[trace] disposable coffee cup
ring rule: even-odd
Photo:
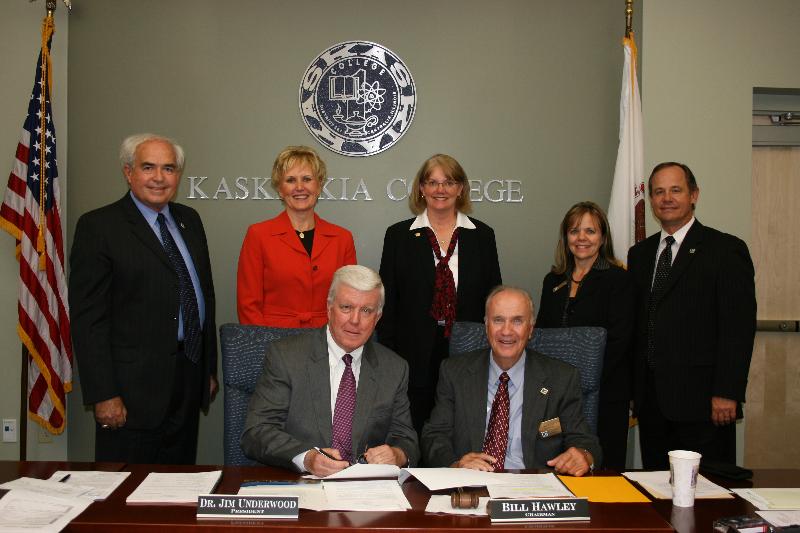
[[[673,450],[668,453],[670,465],[670,483],[672,490],[673,505],[680,507],[692,507],[694,504],[696,486],[701,454],[696,452],[683,450]]]

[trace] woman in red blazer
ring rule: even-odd
[[[314,210],[326,177],[326,165],[312,148],[302,146],[289,146],[278,155],[273,166],[271,183],[286,208],[278,217],[249,226],[239,257],[237,281],[237,309],[240,323],[285,328],[316,328],[327,324],[326,300],[333,274],[339,267],[356,263],[356,254],[352,235],[348,230],[321,219]]]

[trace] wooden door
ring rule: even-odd
[[[745,430],[744,465],[749,468],[800,468],[800,339],[800,333],[795,332],[800,315],[800,147],[754,147],[752,161],[752,230],[751,251],[755,265],[759,328],[756,336],[745,405]],[[766,321],[780,321],[787,332],[763,331],[770,326]]]

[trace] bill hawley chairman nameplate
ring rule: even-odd
[[[332,46],[318,55],[310,64],[303,76],[299,93],[299,102],[302,118],[310,132],[322,145],[335,152],[349,156],[370,156],[390,148],[405,134],[413,119],[416,107],[416,88],[409,69],[397,55],[380,44],[364,41],[348,41]]]

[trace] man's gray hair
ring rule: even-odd
[[[158,141],[170,144],[175,154],[177,169],[179,173],[184,169],[185,157],[183,148],[170,138],[156,134],[148,133],[142,133],[129,136],[122,141],[119,154],[120,162],[123,170],[127,167],[133,168],[134,164],[136,151],[141,144],[152,141]]]
[[[519,287],[507,285],[498,285],[492,289],[487,297],[485,305],[485,315],[484,319],[488,321],[488,311],[491,300],[500,293],[505,292],[512,292],[523,296],[527,302],[529,306],[531,314],[531,320],[535,322],[535,308],[531,297],[528,291]]]
[[[364,292],[380,289],[380,300],[378,312],[382,311],[385,301],[385,290],[381,279],[378,273],[368,267],[360,265],[349,265],[339,268],[334,275],[330,287],[327,299],[328,306],[332,304],[340,284],[346,285],[356,290]]]

